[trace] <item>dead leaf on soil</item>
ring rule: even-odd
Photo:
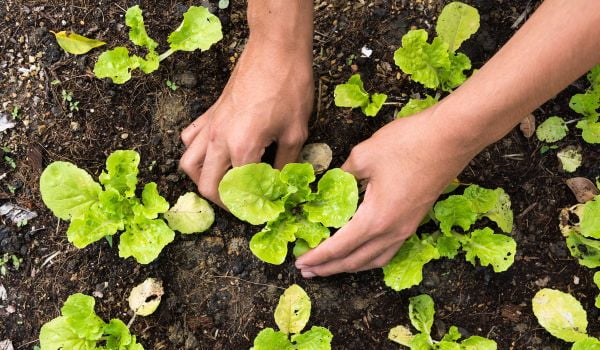
[[[42,154],[40,149],[38,145],[34,145],[29,148],[27,157],[27,161],[32,170],[37,174],[41,174],[42,168]]]
[[[520,129],[523,134],[526,138],[529,138],[533,136],[535,132],[536,128],[536,124],[535,117],[531,114],[521,121],[520,125]]]
[[[136,315],[147,316],[153,313],[158,307],[161,301],[161,298],[164,294],[164,290],[161,281],[152,278],[148,278],[141,284],[133,288],[128,299],[129,305]]]
[[[9,339],[5,339],[7,340],[0,341],[0,350],[14,350],[14,348],[11,340]]]
[[[310,163],[313,167],[316,174],[320,174],[329,168],[332,160],[332,150],[327,144],[323,143],[315,143],[306,145],[301,152],[299,162],[304,163]]]
[[[596,196],[600,194],[600,192],[593,182],[587,178],[581,177],[577,177],[566,180],[566,185],[570,188],[579,203],[585,203],[591,200]]]
[[[20,206],[9,203],[4,203],[0,208],[0,216],[5,216],[12,221],[13,224],[18,225],[33,219],[37,217],[37,213],[29,210]]]

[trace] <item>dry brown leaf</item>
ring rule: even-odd
[[[533,114],[531,114],[521,121],[520,125],[520,129],[523,134],[526,138],[529,138],[533,136],[535,132],[536,128],[536,123],[535,118]]]
[[[593,182],[587,178],[581,177],[577,177],[566,180],[566,185],[570,188],[579,203],[585,203],[591,200],[596,196],[600,194],[600,192]]]

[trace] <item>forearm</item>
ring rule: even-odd
[[[434,118],[447,127],[446,132],[464,148],[476,152],[501,138],[528,114],[566,87],[566,86],[600,62],[600,1],[592,0],[546,0],[531,18],[499,52],[478,72],[437,107],[434,113]]]

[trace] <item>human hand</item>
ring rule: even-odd
[[[452,128],[440,121],[435,112],[436,106],[416,115],[393,121],[378,131],[370,138],[355,147],[342,168],[361,180],[368,181],[364,199],[352,220],[330,238],[298,259],[295,264],[304,277],[325,276],[343,272],[354,272],[381,267],[389,262],[402,244],[415,230],[444,189],[468,163],[478,150],[464,145],[460,136],[455,137]]]
[[[187,148],[180,161],[180,168],[197,184],[200,194],[222,206],[218,193],[218,184],[229,168],[260,161],[266,147],[273,142],[277,143],[275,166],[280,168],[287,163],[296,161],[302,146],[307,136],[307,125],[313,103],[314,89],[312,70],[312,51],[300,50],[281,47],[267,41],[250,39],[218,101],[181,133],[181,138]]]

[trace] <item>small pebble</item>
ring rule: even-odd
[[[122,134],[121,135],[121,139],[126,140],[129,136],[129,134],[128,133],[124,133]]]
[[[578,276],[573,276],[573,282],[575,285],[579,285],[580,279]]]

